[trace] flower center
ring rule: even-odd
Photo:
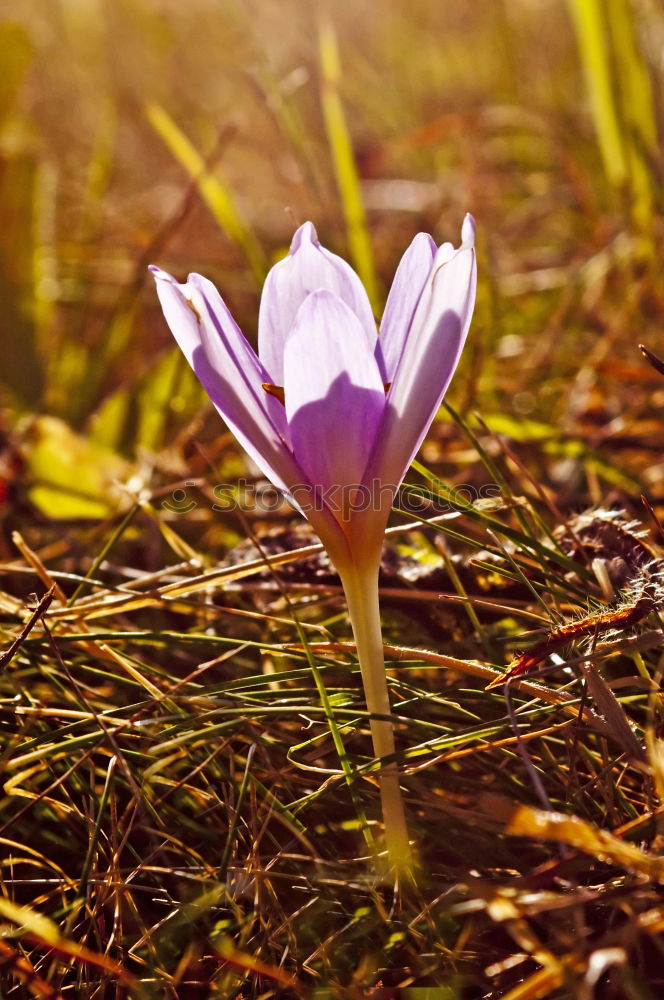
[[[262,383],[262,387],[265,392],[273,396],[277,399],[285,406],[285,395],[284,388],[265,382],[267,383]]]

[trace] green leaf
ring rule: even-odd
[[[49,518],[60,519],[100,518],[109,516],[122,506],[123,496],[117,482],[127,480],[131,468],[128,463],[109,449],[77,435],[63,422],[53,417],[39,417],[34,420],[28,429],[27,466],[31,485],[29,493],[31,501]]]

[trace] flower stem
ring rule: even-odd
[[[379,561],[374,564],[347,567],[341,576],[356,644],[368,711],[371,715],[384,716],[390,715],[391,711],[384,659],[379,603],[378,575]],[[397,765],[392,761],[380,767],[379,780],[388,861],[391,868],[397,872],[404,872],[412,868],[412,858]],[[394,724],[388,719],[371,718],[370,722],[374,753],[378,759],[395,755]]]

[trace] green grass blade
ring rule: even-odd
[[[639,228],[647,230],[651,225],[656,195],[656,181],[653,169],[655,152],[657,147],[657,126],[650,78],[643,54],[638,48],[636,39],[633,12],[627,0],[606,0],[606,14],[610,32],[614,59],[616,83],[615,89],[617,93],[625,132],[630,178],[632,218]]]
[[[173,155],[197,186],[200,196],[227,237],[242,249],[257,282],[262,285],[266,271],[265,257],[257,239],[240,214],[229,186],[216,174],[210,172],[204,158],[164,108],[155,102],[150,102],[146,105],[145,112],[149,122]]]
[[[619,187],[625,184],[627,177],[627,164],[622,133],[612,87],[607,31],[602,0],[567,0],[576,33],[593,116],[606,176],[613,185]]]
[[[322,19],[319,26],[319,51],[321,78],[321,104],[337,182],[341,198],[346,225],[349,248],[353,263],[365,287],[374,310],[378,311],[379,293],[372,248],[361,191],[359,176],[354,156],[351,138],[344,111],[339,89],[341,69],[337,38],[333,25],[329,19]]]

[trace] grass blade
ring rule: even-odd
[[[326,18],[321,20],[319,27],[319,52],[321,76],[321,101],[327,134],[346,224],[349,248],[354,265],[366,289],[373,308],[377,312],[379,295],[371,242],[368,230],[359,177],[353,151],[351,138],[339,90],[341,67],[336,34],[331,20]]]
[[[204,158],[164,108],[155,102],[150,102],[146,105],[145,112],[149,122],[191,179],[195,180],[201,197],[226,236],[243,250],[256,281],[261,285],[266,272],[265,257],[255,236],[240,214],[229,186],[216,175],[210,173]]]

